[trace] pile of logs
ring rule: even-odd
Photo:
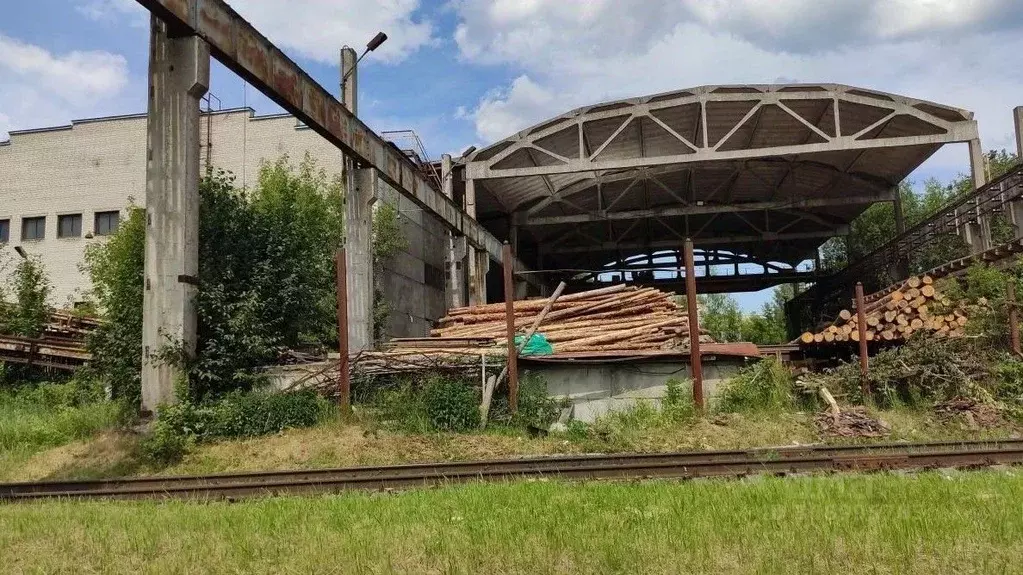
[[[937,337],[962,337],[969,315],[969,307],[959,302],[953,302],[938,292],[931,277],[924,275],[911,277],[893,290],[885,290],[882,295],[867,299],[864,310],[866,321],[865,337],[869,341],[902,341],[917,332],[928,332]],[[805,344],[859,341],[858,314],[854,311],[842,310],[833,322],[820,328],[815,332],[804,332],[798,340]],[[982,300],[979,305],[987,305]]]
[[[689,325],[687,315],[669,294],[653,288],[639,288],[623,284],[559,297],[538,329],[551,344],[555,352],[663,350],[687,349],[689,345]],[[505,346],[506,332],[505,303],[451,309],[430,335],[445,338],[493,338],[499,347]],[[547,303],[547,298],[515,301],[514,306],[516,331],[522,332],[530,326]],[[701,341],[712,341],[708,335],[701,335]]]

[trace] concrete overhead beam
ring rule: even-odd
[[[867,196],[852,196],[833,198],[817,198],[783,201],[752,202],[737,204],[713,204],[680,206],[676,207],[608,212],[596,212],[583,214],[556,216],[531,216],[523,212],[516,215],[517,222],[523,225],[532,226],[554,225],[612,220],[631,220],[652,217],[663,217],[776,210],[809,209],[820,207],[870,204],[879,202],[892,200],[894,192],[889,191],[883,194]]]
[[[470,218],[426,178],[397,150],[358,119],[287,56],[222,0],[136,0],[143,6],[166,23],[175,33],[196,35],[205,40],[213,56],[334,145],[366,167],[375,167],[383,180],[421,207],[435,215],[451,229],[465,236],[470,244],[486,251],[491,259],[501,261],[502,243],[474,219]],[[517,269],[526,269],[518,261]]]

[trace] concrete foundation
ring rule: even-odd
[[[535,373],[546,379],[549,395],[557,397],[567,397],[571,402],[571,418],[590,423],[606,413],[628,410],[643,402],[659,407],[666,390],[666,382],[673,377],[688,381],[690,368],[687,360],[665,360],[633,362],[569,363],[532,361],[525,358],[519,360],[523,373]],[[720,356],[711,362],[705,356],[703,365],[705,397],[713,397],[720,384],[735,375],[746,363],[745,358]]]
[[[161,404],[175,402],[175,384],[181,374],[178,366],[158,359],[168,346],[178,347],[188,356],[194,355],[196,339],[196,313],[194,301],[198,282],[198,257],[200,150],[200,97],[208,90],[210,59],[208,45],[198,37],[169,38],[165,23],[153,16],[151,23],[147,142],[145,279],[144,294],[142,393],[142,411],[151,413]]]

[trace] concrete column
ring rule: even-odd
[[[1014,237],[1019,237],[1023,236],[1023,200],[1017,199],[1007,202],[1007,212],[1015,233]]]
[[[1013,113],[1015,133],[1017,152],[1017,157],[1018,161],[1023,161],[1023,106],[1018,106],[1013,109]]]
[[[979,138],[968,141],[971,171],[974,188],[979,188],[984,186],[987,182],[987,176],[985,168],[985,159]]]
[[[374,278],[372,240],[373,205],[377,199],[378,174],[374,168],[362,168],[352,171],[354,184],[346,197],[345,206],[345,242],[346,252],[348,303],[348,322],[349,352],[353,354],[372,348],[374,343],[373,322]]]
[[[469,245],[467,249],[468,269],[468,297],[470,306],[485,304],[487,299],[486,294],[486,276],[489,266],[489,258],[485,251],[480,251]],[[476,202],[475,183],[474,179],[468,179],[466,183],[465,200],[465,211],[471,218],[476,219]]]
[[[169,38],[165,23],[154,16],[151,20],[147,138],[146,230],[144,276],[142,398],[141,411],[151,414],[160,404],[176,402],[175,385],[182,375],[179,366],[158,360],[167,345],[178,346],[188,358],[195,354],[197,320],[194,300],[198,284],[200,148],[200,98],[208,90],[210,62],[209,46],[198,37]]]
[[[453,232],[448,232],[448,251],[446,259],[447,269],[445,291],[446,301],[449,308],[461,307],[465,305],[463,290],[466,282],[465,277],[465,267],[463,263],[465,256],[465,240],[456,236]],[[442,154],[441,162],[442,191],[450,199],[454,199],[454,175],[452,169],[452,157],[448,154]]]
[[[354,49],[344,46],[341,50],[341,76],[342,80],[340,86],[341,103],[354,115],[357,115],[358,78],[357,64],[357,55]],[[347,79],[344,78],[347,73]]]

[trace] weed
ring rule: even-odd
[[[661,403],[663,416],[668,420],[678,422],[691,420],[696,414],[695,405],[691,393],[691,381],[687,379],[684,380],[672,377],[666,383],[666,391]]]
[[[794,404],[792,377],[788,370],[779,362],[772,358],[765,359],[741,369],[739,373],[725,384],[717,401],[716,410],[723,412],[768,411],[792,408]]]
[[[539,375],[530,373],[524,376],[519,382],[518,411],[512,418],[513,425],[546,430],[557,420],[564,406],[564,402],[548,395],[546,380]]]
[[[432,427],[437,430],[448,431],[467,431],[478,427],[480,421],[479,400],[474,389],[461,380],[448,377],[436,376],[427,381],[423,391],[423,400],[428,418]]]

